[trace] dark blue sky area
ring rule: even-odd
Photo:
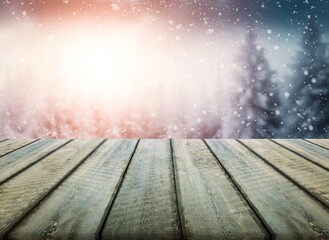
[[[326,24],[329,20],[329,0],[253,0],[249,1],[245,0],[199,0],[197,1],[187,1],[179,6],[177,10],[181,12],[181,16],[188,16],[188,18],[196,18],[208,17],[212,23],[220,23],[226,25],[242,25],[251,22],[261,25],[265,25],[287,28],[302,26],[309,14],[316,15],[320,24]],[[178,4],[176,0],[174,5]]]
[[[73,0],[60,0],[30,1],[24,0],[20,1],[4,0],[0,5],[0,15],[3,17],[9,13],[9,17],[16,10],[15,18],[19,17],[19,11],[24,11],[27,16],[46,19],[47,18],[72,16],[72,12],[76,12],[76,17],[82,16],[105,15],[107,17],[120,16],[124,17],[152,13],[159,17],[179,19],[183,21],[193,21],[198,24],[206,19],[208,24],[217,25],[241,25],[253,20],[262,25],[268,25],[286,27],[298,26],[305,20],[308,14],[312,14],[317,15],[320,23],[324,24],[329,21],[329,0],[187,0],[164,0],[160,1],[148,0],[137,0],[133,1],[127,0],[87,0],[83,1]]]
[[[43,24],[78,21],[85,18],[88,22],[95,21],[111,20],[115,18],[121,21],[134,21],[138,18],[146,16],[153,16],[151,21],[164,23],[164,29],[168,22],[174,22],[182,25],[182,29],[189,30],[194,30],[203,32],[208,29],[216,29],[217,33],[223,33],[232,32],[230,29],[241,31],[241,28],[245,28],[251,24],[258,30],[257,32],[261,35],[269,29],[273,30],[283,38],[284,35],[289,33],[288,38],[292,40],[299,38],[304,28],[309,15],[316,15],[320,29],[323,34],[323,38],[328,42],[329,28],[329,0],[164,0],[160,1],[148,0],[87,0],[83,1],[77,0],[37,0],[33,1],[27,0],[18,1],[4,0],[0,5],[0,18],[3,24],[12,23],[16,25],[21,20],[27,18],[35,20]]]
[[[240,13],[244,18],[248,18],[250,14],[254,20],[255,19],[266,24],[276,25],[284,27],[288,27],[298,25],[306,19],[307,15],[312,14],[316,15],[318,18],[320,23],[324,24],[324,23],[329,21],[329,1],[327,0],[271,0],[257,0],[251,1],[233,0],[232,3],[237,7],[242,8]]]

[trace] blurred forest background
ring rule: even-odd
[[[122,1],[99,0],[77,1],[5,1],[1,4],[0,49],[0,138],[208,138],[329,138],[329,45],[327,39],[327,28],[325,16],[329,7],[328,1],[253,1],[248,3],[241,1]]]

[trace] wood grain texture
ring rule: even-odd
[[[207,140],[206,142],[226,169],[228,170],[250,200],[269,227],[277,239],[319,239],[329,237],[329,210],[291,182],[238,142],[234,140]]]
[[[2,157],[0,161],[0,173],[1,171],[0,180],[0,184],[9,179],[17,173],[30,166],[34,163],[40,160],[51,153],[56,150],[69,141],[69,140],[40,140],[35,142],[13,152],[7,155]]]
[[[329,139],[305,139],[305,140],[314,144],[320,146],[324,148],[329,149]]]
[[[296,184],[302,188],[325,205],[325,206],[329,207],[329,172],[310,162],[290,151],[274,143],[269,140],[241,140],[242,143],[257,154],[263,159],[270,164],[280,172],[290,179]]]
[[[68,178],[21,223],[10,235],[10,239],[42,239],[46,238],[65,239],[96,239],[98,227],[102,224],[103,215],[107,212],[107,207],[115,195],[118,185],[122,179],[125,170],[128,164],[138,140],[108,140],[98,149]]]
[[[302,140],[296,139],[285,140],[283,139],[273,139],[273,141],[303,157],[329,171],[329,148],[328,150],[311,143]]]
[[[16,151],[14,150],[19,149],[36,141],[38,140],[34,139],[23,139],[15,140],[9,139],[11,140],[1,141],[0,144],[0,157],[4,156],[11,152]],[[1,157],[0,160],[1,162]]]
[[[86,141],[78,140],[74,140],[60,149],[20,174],[1,185],[0,186],[0,236],[3,236],[12,226],[16,224],[17,220],[25,216],[25,213],[28,212],[45,197],[69,172],[80,164],[84,159],[86,157],[96,149],[102,141],[100,140],[92,140]]]
[[[178,214],[176,204],[170,146],[170,140],[141,140],[129,166],[124,180],[110,210],[109,215],[104,225],[102,236],[105,239],[177,239],[180,235],[179,231]]]
[[[0,142],[0,149],[7,145],[8,152],[0,158],[0,238],[21,239],[207,239],[254,239],[274,237],[278,239],[329,239],[329,171],[326,170],[329,147],[328,140],[171,140],[116,140],[40,140],[21,145],[21,140],[9,140]]]
[[[256,215],[250,208],[248,204],[231,181],[202,140],[173,140],[173,148],[174,158],[178,179],[177,184],[179,205],[182,217],[184,237],[188,239],[236,239],[241,237],[257,239],[263,239],[268,234],[263,228]]]

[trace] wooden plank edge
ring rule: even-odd
[[[326,150],[329,150],[329,148],[328,148],[324,146],[311,141],[308,140],[310,139],[301,139],[303,140],[314,145],[322,148]],[[322,139],[320,140],[324,140],[326,139]],[[329,139],[328,140],[329,142]]]
[[[174,183],[174,187],[176,207],[178,212],[177,217],[178,215],[178,225],[180,234],[179,239],[186,239],[187,235],[187,231],[185,222],[185,218],[183,214],[182,200],[181,196],[182,196],[180,189],[178,186],[179,184],[179,179],[177,169],[175,153],[173,146],[173,143],[171,138],[170,141],[170,145],[171,157],[173,173],[174,178],[173,179]]]
[[[5,141],[9,140],[7,137],[6,139],[2,139],[1,138],[0,143]]]
[[[25,217],[31,213],[40,203],[44,200],[63,182],[82,164],[106,141],[108,140],[104,139],[84,157],[63,176],[54,186],[49,189],[38,199],[32,204],[26,208],[22,214],[17,219],[7,226],[7,227],[4,231],[3,236],[0,235],[0,240],[1,238],[5,239],[8,239],[10,232],[23,221]]]
[[[0,158],[7,155],[11,153],[27,146],[40,140],[41,139],[37,139],[21,146],[10,151],[2,155],[0,155]]]
[[[328,169],[325,165],[324,167],[321,163],[316,162],[313,160],[301,154],[296,151],[289,148],[290,147],[285,146],[282,144],[272,139],[268,139],[272,142],[289,151],[308,161],[323,169],[327,171],[329,171],[329,167]]]
[[[33,162],[28,165],[20,170],[4,179],[5,180],[0,181],[0,185],[1,185],[18,175],[34,165],[50,155],[67,144],[73,141],[73,139],[71,139],[62,144],[46,154],[40,158]]]
[[[102,234],[104,230],[105,226],[105,224],[110,214],[110,212],[115,202],[117,196],[122,186],[123,181],[126,175],[131,162],[134,156],[140,142],[140,140],[139,138],[130,156],[127,164],[115,187],[114,191],[111,197],[102,217],[99,225],[95,233],[95,239],[97,240],[102,239]]]
[[[208,144],[205,139],[202,139],[205,144],[211,153],[217,161],[217,162],[227,175],[229,180],[231,181],[237,191],[238,195],[242,196],[242,197],[258,219],[257,219],[262,226],[259,227],[263,229],[263,230],[268,239],[275,239],[276,237],[275,233],[273,230],[263,217],[259,210],[257,208],[252,202],[248,196],[243,190],[243,189],[239,183],[238,183],[234,177],[228,170],[221,162],[218,158],[217,156]]]
[[[237,140],[238,142],[250,151],[257,156],[274,169],[279,173],[285,177],[301,189],[309,195],[314,199],[319,202],[325,207],[329,209],[329,203],[328,203],[321,198],[318,194],[312,192],[308,189],[299,183],[287,174],[281,170],[265,158],[263,157],[251,148],[239,140]]]

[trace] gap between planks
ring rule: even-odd
[[[311,239],[323,236],[328,236],[329,225],[327,222],[329,211],[320,203],[310,196],[288,179],[283,176],[256,155],[235,140],[207,140],[207,142],[222,163],[240,184],[244,191],[260,212],[268,224],[276,234],[277,239],[295,238],[293,239]],[[286,215],[291,217],[286,219]]]
[[[34,161],[33,161],[29,164],[28,164],[24,167],[0,181],[0,185],[1,185],[18,175],[22,173],[23,172],[36,164],[53,153],[60,149],[69,143],[73,141],[74,140],[69,140],[65,142],[47,153],[39,158],[38,158]],[[32,142],[35,143],[36,141]],[[30,145],[29,143],[28,145]]]
[[[177,223],[177,211],[176,204],[174,200],[175,196],[172,163],[170,151],[170,141],[166,139],[160,140],[145,139],[141,141],[127,170],[125,178],[117,194],[108,214],[105,224],[102,229],[101,237],[105,239],[112,238],[112,239],[133,238],[152,239],[166,236],[172,238],[178,238],[179,234],[181,230]]]
[[[320,163],[315,161],[316,160],[312,160],[309,156],[308,158],[306,155],[304,155],[296,150],[295,150],[292,148],[281,143],[276,140],[270,139],[271,141],[272,142],[291,152],[297,155],[310,162],[327,171],[329,171],[329,168]]]
[[[122,186],[122,184],[126,176],[128,169],[133,158],[140,142],[140,139],[138,139],[133,151],[130,156],[127,164],[122,175],[122,176],[119,181],[118,184],[115,189],[115,193],[113,194],[113,198],[111,199],[110,200],[108,205],[101,220],[101,222],[97,229],[95,234],[96,238],[96,240],[102,239],[102,234],[104,230],[105,226],[105,224],[109,216],[111,209],[113,206],[117,196]]]
[[[201,139],[196,139],[192,140],[174,140],[174,149],[175,163],[177,163],[178,175],[177,188],[180,189],[178,199],[184,218],[183,225],[187,228],[187,232],[184,238],[236,238],[243,233],[245,237],[261,238],[261,239],[270,237],[269,232],[255,213],[228,174],[220,165],[207,146]],[[243,214],[238,218],[234,217],[235,214]],[[235,231],[237,227],[240,231]]]
[[[218,163],[226,173],[229,177],[229,179],[246,201],[255,214],[262,223],[267,231],[272,235],[269,236],[275,236],[271,229],[262,218],[257,209],[250,200],[241,187],[235,180],[233,176],[229,172],[221,163],[217,157],[206,142],[203,140],[210,152],[214,156]],[[176,201],[179,219],[178,223],[181,230],[181,234],[180,238],[184,238],[186,235],[184,232],[184,217],[180,211],[180,204],[178,196],[180,192],[179,186],[177,184],[179,181],[176,171],[177,167],[175,163],[175,157],[173,151],[172,141],[170,138],[170,146],[172,166],[173,173],[174,179],[174,185],[173,185],[176,196]],[[82,160],[81,160],[79,164],[66,175],[52,188],[36,203],[35,203],[31,209],[24,213],[22,217],[12,225],[10,229],[13,229],[44,199],[67,178],[84,162],[87,158],[103,144],[107,140],[103,140],[95,149]],[[121,180],[119,183],[118,188],[106,211],[105,211],[102,222],[97,232],[97,238],[100,238],[104,225],[108,217],[112,207],[115,201],[122,184],[131,161],[135,153],[138,146],[140,139],[138,141],[128,163]],[[279,173],[285,177],[296,185],[316,200],[319,201],[319,199],[315,197],[302,186],[298,184],[295,180],[291,179],[288,175],[277,168],[262,157],[257,153],[243,143],[239,141],[237,141],[248,149],[248,150],[256,155]],[[328,207],[327,205],[324,206]]]
[[[269,236],[268,237],[269,239],[273,239],[275,238],[275,234],[271,227],[268,225],[266,221],[263,217],[260,212],[247,195],[243,190],[243,189],[240,185],[235,179],[234,177],[228,170],[221,162],[205,140],[204,138],[203,141],[211,153],[228,176],[231,181],[235,186],[239,193],[245,200],[249,206],[250,208],[258,218],[258,219],[261,223],[263,226],[263,227],[267,232]]]
[[[302,139],[305,141],[314,145],[322,148],[326,150],[329,150],[329,140],[327,139]],[[327,144],[319,142],[324,140],[327,140],[328,142]]]
[[[19,146],[14,148],[14,149],[8,151],[3,154],[0,155],[0,158],[5,156],[18,150],[23,148],[36,142],[40,140],[41,139],[34,139],[36,140],[32,140],[24,144],[20,145]],[[9,143],[7,142],[11,140],[7,139],[5,139],[5,140],[0,142],[2,144],[4,142],[5,145]],[[14,141],[13,143],[15,143]]]
[[[86,161],[86,159],[96,151],[106,140],[106,138],[99,143],[85,156],[62,177],[61,178],[58,182],[51,187],[44,193],[31,205],[24,209],[22,214],[16,219],[7,225],[6,229],[4,231],[1,237],[1,232],[0,234],[0,238],[8,239],[9,236],[8,236],[10,232],[24,220],[39,204],[51,194],[53,190],[54,190],[78,168],[82,163]]]
[[[240,140],[237,140],[237,141],[265,162],[282,175],[292,182],[301,189],[308,194],[314,199],[319,202],[324,206],[327,208],[329,208],[329,204],[321,198],[319,197],[307,188],[283,171],[278,167],[269,161],[258,153],[252,148]]]
[[[181,194],[180,191],[180,190],[177,186],[178,181],[179,181],[177,173],[177,165],[176,167],[174,152],[172,139],[170,139],[170,150],[172,166],[174,179],[173,178],[174,183],[175,199],[177,209],[178,213],[178,225],[180,229],[180,234],[179,239],[185,239],[187,235],[184,220],[185,222],[184,217],[182,213],[180,204],[178,199],[178,195]]]

